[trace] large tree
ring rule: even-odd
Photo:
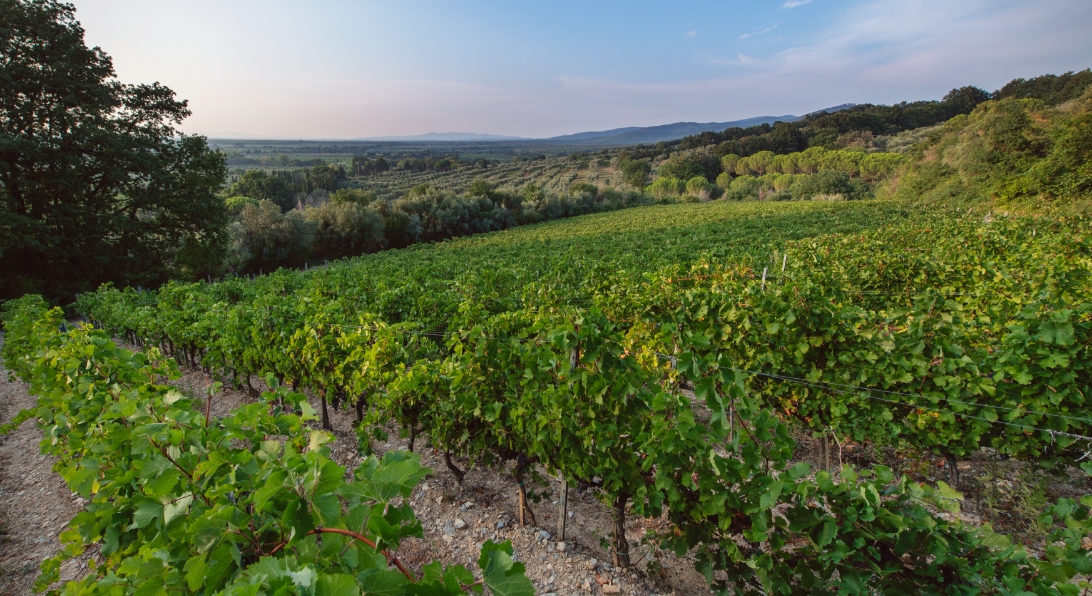
[[[227,212],[217,193],[227,172],[223,154],[210,150],[204,137],[180,135],[175,126],[191,113],[169,88],[159,85],[126,85],[116,80],[110,57],[99,48],[87,48],[73,6],[49,0],[0,0],[0,299],[37,291],[59,301],[104,282],[151,285],[172,276],[200,277],[220,266],[226,245]]]

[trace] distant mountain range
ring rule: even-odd
[[[733,121],[717,123],[703,123],[683,122],[647,127],[629,127],[597,132],[585,132],[542,139],[543,141],[574,144],[609,145],[619,145],[648,144],[679,139],[704,132],[719,132],[732,127],[746,128],[763,124],[772,124],[779,121],[786,122],[801,120],[802,116],[784,115],[782,116],[762,116]],[[815,111],[808,115],[823,112],[835,112],[850,108],[857,104],[848,103]]]
[[[479,133],[465,133],[457,132],[441,133],[431,132],[426,134],[403,136],[373,137],[354,139],[360,141],[405,141],[409,142],[414,141],[497,141],[530,140],[522,137],[508,136]]]
[[[591,131],[540,139],[477,133],[450,132],[446,133],[431,132],[419,135],[375,137],[353,139],[357,141],[418,142],[469,141],[532,141],[576,145],[618,146],[622,145],[649,144],[680,139],[687,136],[707,132],[719,132],[732,127],[744,128],[764,124],[772,124],[779,121],[790,122],[800,120],[804,116],[784,115],[780,116],[762,116],[733,121],[704,123],[684,122],[646,127],[627,127],[601,131]],[[835,112],[853,107],[858,104],[848,103],[808,113]],[[244,139],[249,137],[236,133],[216,135],[221,138]]]

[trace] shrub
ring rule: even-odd
[[[656,180],[647,188],[647,192],[653,196],[659,198],[677,197],[686,191],[686,183],[679,179],[670,177],[661,177]]]
[[[302,265],[309,255],[313,235],[312,226],[298,210],[283,214],[279,207],[270,201],[262,200],[257,205],[249,204],[243,208],[238,219],[230,226],[231,247],[228,258],[228,265],[231,270],[241,273],[255,273],[259,271],[272,271],[279,267],[294,267]]]
[[[332,202],[320,207],[304,210],[304,217],[312,226],[314,234],[311,253],[314,258],[324,258],[333,259],[376,251],[384,246],[384,218],[377,210],[355,202]]]
[[[703,176],[695,176],[686,182],[685,188],[688,195],[693,196],[702,201],[707,201],[712,198],[716,187],[712,184]]]
[[[377,199],[377,195],[372,191],[367,191],[360,189],[351,188],[347,189],[340,189],[331,193],[329,197],[329,201],[334,204],[357,204],[366,206],[374,203]]]
[[[279,206],[282,212],[292,209],[296,203],[294,194],[282,177],[267,175],[263,170],[248,170],[230,188],[228,192],[229,196],[239,196],[252,197],[256,199],[269,201]]]
[[[246,205],[251,205],[258,206],[259,200],[244,196],[234,196],[225,199],[225,205],[229,213],[233,215],[238,216]]]
[[[826,200],[858,200],[870,197],[871,190],[868,185],[858,180],[854,180],[845,172],[834,170],[825,170],[816,174],[799,178],[792,186],[790,190],[793,197],[798,200],[810,200],[818,196]],[[841,196],[837,199],[831,198],[837,195]]]

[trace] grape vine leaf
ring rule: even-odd
[[[478,563],[483,572],[484,583],[490,590],[494,596],[533,596],[535,592],[534,587],[530,580],[524,575],[525,567],[523,563],[515,562],[512,557],[513,550],[510,541],[498,544],[487,540],[483,545]]]

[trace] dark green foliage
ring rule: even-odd
[[[417,172],[433,170],[438,171],[450,171],[454,166],[458,158],[443,158],[437,159],[428,156],[424,157],[409,157],[398,160],[397,167],[402,170]],[[377,169],[374,171],[382,171]]]
[[[575,195],[589,195],[593,198],[597,196],[599,192],[599,187],[593,184],[585,183],[575,183],[570,185],[569,190],[570,194]]]
[[[623,173],[623,178],[626,183],[640,190],[644,188],[647,182],[648,177],[651,172],[651,166],[647,161],[639,159],[633,159],[626,156],[619,157],[619,166]]]
[[[270,202],[280,207],[282,211],[288,211],[296,206],[294,193],[283,178],[279,176],[272,176],[261,170],[248,170],[227,191],[228,196],[242,196]]]
[[[480,197],[493,198],[494,194],[493,185],[486,180],[478,178],[472,183],[466,194],[472,197]]]
[[[1056,105],[1080,97],[1092,83],[1092,69],[1086,69],[1075,73],[1071,71],[1060,75],[1047,74],[1027,80],[1020,78],[1012,80],[993,94],[993,99],[1037,99],[1049,106]]]
[[[379,157],[373,160],[365,157],[353,156],[350,163],[349,174],[353,176],[359,176],[385,172],[390,170],[389,162],[385,158]]]
[[[956,112],[952,115],[969,113],[978,105],[991,99],[991,94],[979,88],[971,86],[967,86],[954,89],[944,96],[942,103],[946,105],[947,109]]]
[[[303,212],[305,220],[312,225],[313,243],[310,253],[311,257],[317,259],[335,259],[347,256],[354,256],[378,250],[384,246],[384,218],[376,209],[367,207],[365,203],[351,202],[330,202],[321,206],[307,209]]]
[[[862,181],[853,179],[845,172],[834,170],[824,170],[813,175],[805,176],[793,184],[790,190],[794,199],[807,200],[823,197],[829,200],[856,200],[869,198],[871,194],[871,188]]]
[[[677,143],[682,150],[715,145],[717,156],[731,154],[746,156],[763,151],[785,154],[801,151],[811,146],[819,146],[831,149],[839,148],[839,138],[850,132],[869,132],[874,135],[889,134],[936,124],[947,120],[957,115],[969,113],[977,104],[990,98],[988,93],[974,87],[964,87],[950,91],[942,101],[904,102],[890,106],[865,104],[832,113],[821,112],[809,115],[795,122],[781,122],[745,128],[734,127],[718,133],[709,132],[687,137]]]
[[[377,200],[376,194],[371,191],[367,191],[355,188],[338,189],[330,194],[329,201],[335,204],[343,204],[350,203],[368,206]]]
[[[180,135],[174,127],[190,114],[185,101],[178,101],[171,89],[158,85],[125,85],[115,80],[111,59],[98,48],[87,48],[72,6],[50,1],[1,0],[0,5],[0,161],[0,298],[37,291],[59,301],[106,281],[151,286],[171,277],[203,277],[225,248],[226,210],[216,193],[226,173],[223,154],[211,151],[202,137]]]
[[[347,176],[345,169],[339,165],[318,165],[309,169],[289,170],[274,170],[271,175],[281,178],[290,189],[297,195],[307,195],[317,191],[333,191],[337,189],[340,182],[346,180]]]
[[[488,198],[484,197],[464,197],[448,192],[441,192],[429,187],[415,189],[391,205],[392,209],[407,214],[409,221],[416,224],[415,228],[407,233],[413,241],[430,241],[503,229],[516,224],[511,214]]]
[[[719,157],[713,154],[701,152],[695,152],[682,155],[676,155],[663,164],[659,166],[659,175],[688,181],[697,176],[703,177],[710,182],[715,182],[716,178],[723,170]]]
[[[281,267],[297,267],[302,265],[310,255],[313,238],[313,227],[300,211],[294,210],[284,215],[279,207],[271,202],[264,200],[257,205],[248,204],[243,208],[239,217],[230,227],[232,246],[227,262],[229,269],[237,273],[248,273],[269,272]]]

